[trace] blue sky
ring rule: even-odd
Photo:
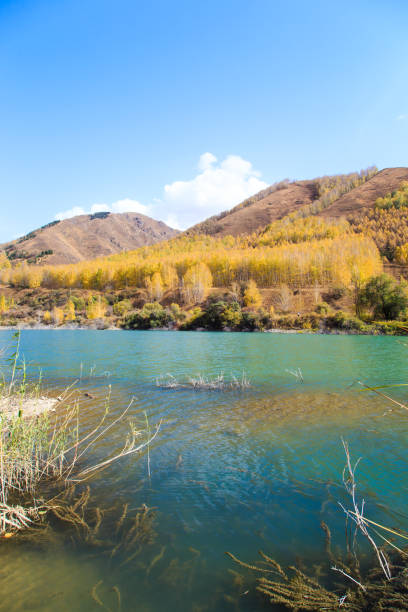
[[[228,208],[264,185],[287,177],[298,179],[356,170],[375,163],[380,167],[407,165],[408,109],[408,4],[403,0],[338,1],[222,0],[189,1],[85,0],[0,1],[0,241],[6,241],[61,216],[89,210],[138,210],[184,227],[215,212]]]

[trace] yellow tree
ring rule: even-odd
[[[86,315],[88,319],[92,320],[97,319],[104,318],[106,311],[106,305],[99,295],[96,299],[89,297],[87,306],[86,311]]]
[[[59,325],[63,322],[64,316],[64,312],[61,308],[55,307],[54,307],[52,311],[52,320],[54,324]]]
[[[5,269],[10,268],[11,265],[9,260],[4,251],[0,251],[0,269]]]
[[[65,321],[71,322],[71,321],[75,320],[76,315],[75,312],[75,305],[71,298],[69,299],[64,309],[64,315]]]
[[[49,324],[52,322],[52,316],[51,312],[47,310],[47,311],[44,312],[43,317],[43,322],[48,325]]]
[[[262,297],[260,293],[254,280],[250,279],[245,290],[243,299],[245,307],[259,308],[262,304]]]
[[[185,299],[187,303],[195,303],[200,302],[205,299],[212,285],[212,277],[209,267],[204,263],[198,263],[189,268],[184,275],[183,280],[183,286]]]
[[[159,302],[163,296],[163,283],[162,278],[160,272],[155,272],[151,277],[147,277],[145,283],[148,295],[150,301],[155,301]]]
[[[3,293],[0,297],[0,314],[2,314],[6,312],[8,308],[7,307],[7,303],[4,295]]]

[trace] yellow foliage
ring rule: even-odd
[[[395,253],[395,259],[397,263],[403,264],[407,264],[408,262],[408,243],[406,243],[396,248]]]
[[[75,305],[71,298],[67,303],[64,308],[64,315],[65,321],[71,322],[71,321],[75,320],[76,315],[75,312]]]
[[[163,296],[163,284],[162,277],[160,272],[156,272],[150,277],[146,277],[145,283],[148,295],[150,301],[155,301],[159,302]]]
[[[52,321],[52,315],[50,311],[45,311],[43,315],[43,322],[46,324],[50,324]]]
[[[356,275],[356,270],[364,278],[380,273],[382,269],[381,259],[373,240],[360,234],[347,233],[336,237],[310,240],[298,243],[286,243],[274,246],[262,244],[262,235],[257,243],[254,237],[213,237],[206,235],[183,235],[169,241],[91,261],[61,266],[45,266],[40,269],[42,274],[41,287],[53,288],[105,289],[113,285],[118,290],[130,287],[143,289],[148,283],[148,290],[157,295],[166,288],[176,288],[179,284],[187,303],[198,302],[205,298],[210,287],[229,287],[233,284],[246,284],[250,278],[260,287],[328,285],[349,286]],[[38,268],[19,266],[10,271],[10,282],[16,287],[26,287]],[[94,315],[92,306],[90,312],[91,317],[100,318]]]
[[[11,265],[9,260],[4,251],[0,251],[0,270],[10,268]]]
[[[103,301],[99,295],[95,300],[91,296],[88,300],[88,304],[86,308],[86,315],[89,320],[99,319],[104,317],[106,313],[106,305]]]
[[[250,279],[248,283],[243,296],[244,306],[258,308],[262,305],[262,297],[260,293],[254,280]]]
[[[8,298],[3,294],[1,295],[0,296],[0,314],[4,314],[5,313],[11,308],[14,306],[14,299],[12,298]]]
[[[54,307],[52,311],[52,320],[54,324],[59,325],[63,322],[64,318],[64,312],[61,308],[55,307]]]
[[[7,312],[7,305],[5,296],[2,294],[0,297],[0,314]]]
[[[257,235],[256,233],[252,238],[252,242],[258,245],[267,246],[271,246],[292,243],[298,243],[329,238],[336,238],[350,232],[350,226],[345,220],[331,221],[327,221],[320,217],[312,216],[304,218],[296,216],[296,213],[292,213],[281,220],[275,221],[269,225]]]
[[[208,295],[208,291],[212,285],[212,275],[207,265],[201,262],[202,263],[197,263],[189,267],[183,277],[183,290],[185,301],[188,303],[194,303],[201,302]]]

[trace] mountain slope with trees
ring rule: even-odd
[[[134,249],[172,238],[180,232],[161,222],[139,213],[109,213],[103,212],[90,215],[80,215],[65,220],[52,222],[14,241],[4,244],[0,247],[7,255],[10,261],[26,261],[31,264],[68,264]]]
[[[387,169],[380,172],[374,167],[358,173],[325,177],[298,183],[284,182],[270,187],[227,212],[214,217],[175,237],[149,246],[65,265],[30,265],[0,254],[0,313],[5,321],[35,319],[43,323],[80,322],[98,320],[139,328],[172,324],[191,330],[196,327],[211,328],[258,329],[266,326],[314,329],[318,327],[380,332],[385,329],[394,333],[408,326],[408,291],[400,278],[383,277],[384,267],[393,273],[396,266],[401,277],[408,261],[408,183],[403,180],[408,174],[408,168]],[[373,317],[391,317],[399,318],[394,327],[383,328]],[[258,226],[264,211],[270,223]],[[237,232],[244,218],[245,230]],[[31,308],[22,313],[17,305]]]

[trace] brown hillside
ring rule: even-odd
[[[73,263],[136,248],[153,244],[176,236],[179,232],[169,227],[164,223],[138,213],[99,213],[95,215],[82,215],[58,222],[54,222],[40,228],[21,238],[9,243],[1,245],[1,249],[6,251],[11,260],[26,260],[30,262],[53,264],[62,264]]]
[[[264,227],[273,221],[278,220],[304,206],[310,205],[319,199],[319,190],[324,180],[337,177],[324,177],[311,180],[291,182],[285,180],[262,191],[230,210],[210,218],[189,229],[186,233],[203,233],[222,236],[230,234],[234,236],[242,234],[249,234]],[[377,198],[385,196],[389,192],[398,189],[402,181],[408,180],[408,168],[387,168],[377,173],[360,186],[352,187],[350,191],[336,199],[333,203],[319,212],[313,213],[329,218],[347,217],[351,214],[361,212],[362,209],[373,207]],[[339,175],[340,180],[343,176],[346,180],[351,175]]]
[[[227,212],[213,217],[189,229],[187,233],[205,233],[219,236],[230,235],[248,234],[267,225],[273,221],[281,218],[300,207],[311,203],[318,197],[316,181],[284,182],[273,189],[270,194],[267,189]]]
[[[383,169],[365,183],[342,196],[327,208],[320,212],[319,215],[328,218],[346,217],[352,214],[359,212],[363,209],[373,207],[377,198],[383,197],[388,193],[398,189],[402,181],[408,181],[408,167],[399,167],[397,168],[389,168]]]

